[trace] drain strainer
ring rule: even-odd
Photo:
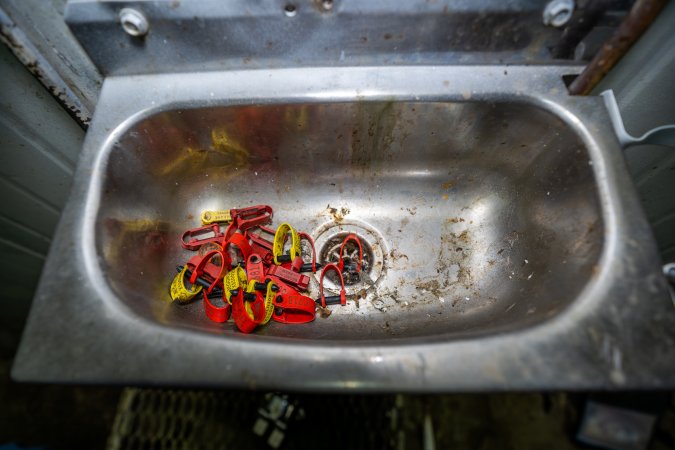
[[[318,261],[323,264],[339,262],[340,247],[345,237],[352,233],[358,236],[361,243],[363,254],[363,260],[360,273],[345,273],[344,278],[347,295],[357,294],[374,286],[382,279],[385,271],[385,257],[387,250],[382,238],[378,231],[363,222],[350,221],[346,220],[340,223],[329,223],[322,226],[313,233],[316,237],[315,244],[318,255]],[[358,246],[354,243],[348,240],[343,255],[344,262],[357,264],[358,258]],[[324,288],[334,292],[339,292],[339,278],[333,271],[327,273],[324,279]],[[316,273],[315,276],[318,283],[320,273]]]
[[[363,275],[370,274],[373,261],[373,252],[371,246],[363,238],[359,237],[361,244],[361,251],[353,240],[347,241],[343,250],[343,261],[347,264],[357,265],[359,258],[361,252],[362,259],[360,273],[353,271],[348,271],[343,274],[345,286],[349,286],[354,285],[360,282]],[[319,258],[322,263],[331,263],[338,264],[340,256],[340,249],[344,240],[351,233],[345,232],[340,232],[328,240],[322,247],[319,253]],[[338,275],[333,271],[331,271],[325,276],[335,283],[338,283]]]

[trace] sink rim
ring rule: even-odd
[[[60,222],[12,372],[15,379],[30,381],[144,382],[262,386],[298,389],[425,390],[507,389],[674,386],[675,379],[663,361],[675,351],[661,343],[659,358],[651,364],[655,375],[644,373],[645,363],[617,366],[615,360],[595,361],[607,345],[623,354],[647,353],[635,341],[613,333],[629,323],[643,325],[639,331],[645,335],[653,334],[651,321],[635,321],[636,315],[616,293],[626,288],[648,292],[652,300],[638,309],[643,319],[656,313],[665,315],[659,328],[665,333],[675,322],[667,313],[669,298],[662,282],[653,239],[624,166],[623,157],[600,97],[568,97],[561,76],[579,68],[551,66],[483,66],[469,67],[409,66],[403,67],[283,69],[192,74],[186,83],[182,74],[108,78],[84,146],[70,199]],[[101,174],[114,140],[142,118],[185,105],[218,106],[238,104],[255,98],[273,103],[376,100],[451,101],[519,101],[545,109],[562,119],[583,142],[593,164],[606,239],[598,262],[599,271],[570,305],[545,322],[512,331],[440,342],[427,338],[407,338],[388,343],[377,341],[341,342],[339,347],[320,342],[263,338],[254,335],[225,340],[219,337],[182,329],[170,329],[137,316],[115,298],[99,268],[94,240],[94,225],[100,200]],[[193,374],[188,368],[197,364],[203,367],[206,349],[222,354],[258,353],[258,358],[209,363],[221,370]],[[116,347],[136,351],[156,362],[157,367],[121,366],[107,359]],[[79,327],[78,332],[63,333],[63,325],[49,318],[58,312],[48,298],[55,293],[63,295],[62,305]],[[265,373],[280,363],[289,375],[301,369],[317,377],[309,383]],[[277,356],[278,345],[309,348],[307,352]],[[585,326],[596,331],[600,338],[568,335]],[[152,336],[156,347],[141,345],[129,335]],[[626,271],[627,259],[640,270],[627,279],[618,276]],[[81,343],[91,341],[104,349],[101,355]],[[139,100],[131,104],[119,92],[133,92]],[[408,79],[424,80],[411,94]],[[228,88],[228,81],[246,80],[243,87]],[[639,236],[639,247],[620,236]],[[556,359],[546,355],[553,351],[566,357]],[[75,263],[59,274],[60,268],[68,261]],[[352,88],[357,81],[366,87],[360,90]],[[86,244],[73,246],[80,235]],[[97,299],[83,305],[78,298]],[[653,338],[647,341],[651,347],[659,347]],[[174,357],[193,364],[176,364]],[[576,371],[569,368],[575,360],[579,365]],[[280,76],[278,86],[268,80]],[[37,355],[57,364],[45,364]],[[229,379],[221,375],[228,372],[236,373]],[[525,358],[527,364],[513,364]]]

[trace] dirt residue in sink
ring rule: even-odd
[[[443,283],[445,288],[458,284],[466,290],[475,290],[475,281],[469,261],[472,250],[475,244],[472,241],[470,229],[465,229],[459,233],[455,231],[458,224],[466,221],[460,217],[453,217],[445,220],[445,229],[441,236],[441,244],[439,247],[436,265],[436,271]]]
[[[335,222],[339,223],[343,221],[346,216],[350,213],[350,209],[346,207],[342,207],[338,209],[339,208],[331,207],[329,203],[325,211],[332,216]]]
[[[472,286],[473,286],[473,280],[471,272],[471,269],[464,266],[460,266],[458,274],[458,281],[468,289]]]
[[[361,308],[360,307],[360,300],[365,300],[367,297],[367,290],[365,289],[361,289],[361,290],[354,294],[350,296],[349,296],[351,300],[353,300],[357,309]]]
[[[332,311],[327,307],[325,308],[319,305],[318,307],[317,305],[317,311],[322,319],[328,318],[331,315]]]
[[[463,232],[458,235],[455,235],[456,240],[459,242],[461,242],[467,244],[470,242],[469,239],[469,234],[468,230],[464,230]]]
[[[465,219],[464,219],[460,217],[453,217],[455,218],[450,218],[446,219],[446,223],[456,223],[465,222]]]
[[[400,252],[396,249],[392,249],[389,254],[389,255],[394,263],[395,262],[405,258],[405,260],[409,260],[409,258],[407,255]]]
[[[437,296],[441,295],[441,285],[438,280],[434,279],[428,279],[424,280],[417,280],[414,285],[420,290],[424,291],[428,291]]]

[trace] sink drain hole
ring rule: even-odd
[[[357,236],[361,245],[363,254],[361,269],[359,273],[345,271],[343,275],[347,295],[360,295],[375,288],[384,278],[386,271],[385,264],[389,250],[379,231],[365,222],[344,219],[339,223],[329,222],[322,225],[313,232],[317,251],[317,261],[323,264],[339,263],[340,248],[344,240],[350,233]],[[343,259],[346,264],[358,264],[358,244],[349,239],[345,244]],[[340,289],[339,277],[334,271],[329,271],[324,278],[324,288],[333,293],[337,293]],[[318,271],[313,277],[318,284],[322,272]]]
[[[361,244],[363,255],[361,270],[362,274],[351,271],[344,272],[343,277],[346,286],[351,286],[357,284],[361,281],[363,275],[369,275],[372,269],[374,260],[373,250],[367,240],[361,236],[357,234]],[[331,263],[337,264],[339,262],[340,248],[345,238],[352,233],[344,232],[335,235],[328,239],[322,247],[319,254],[320,262],[324,264]],[[359,249],[356,243],[350,240],[345,245],[343,253],[343,259],[346,265],[352,263],[356,266],[359,256]],[[326,278],[334,284],[338,284],[339,280],[338,275],[332,271],[326,274]]]

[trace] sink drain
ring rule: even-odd
[[[360,273],[349,271],[343,274],[345,286],[350,286],[359,283],[364,275],[369,275],[371,271],[373,260],[373,252],[371,247],[360,235],[362,260]],[[322,247],[319,254],[321,263],[331,263],[338,264],[340,256],[340,249],[344,240],[350,233],[345,232],[341,232],[329,239]],[[349,240],[345,245],[343,252],[343,259],[346,264],[352,263],[356,265],[359,259],[359,249],[355,241]],[[325,277],[334,283],[338,283],[338,275],[333,271],[329,271]]]
[[[348,295],[352,295],[375,286],[384,276],[386,248],[380,234],[376,230],[364,223],[348,221],[344,221],[338,224],[332,223],[326,224],[318,229],[314,234],[317,238],[315,242],[318,253],[318,261],[324,264],[331,263],[338,263],[340,248],[345,237],[350,234],[355,234],[360,240],[363,253],[362,267],[359,273],[346,272],[344,275],[345,287]],[[347,241],[343,255],[345,263],[358,263],[358,247],[353,241]],[[331,271],[327,273],[324,279],[324,287],[329,290],[335,292],[339,291],[339,279],[336,273]],[[318,281],[319,277],[318,273],[314,275]]]

